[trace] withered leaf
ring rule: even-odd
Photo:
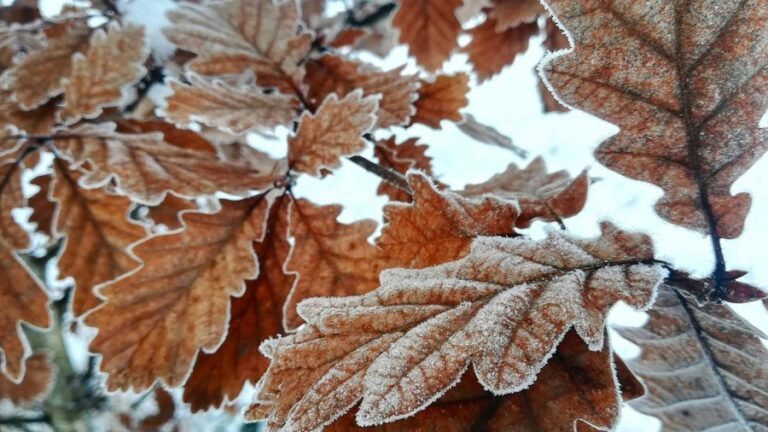
[[[259,345],[268,338],[282,333],[282,306],[294,284],[295,276],[286,274],[282,269],[289,252],[287,211],[290,203],[288,196],[281,196],[272,206],[267,224],[265,237],[253,245],[258,260],[259,274],[255,280],[247,280],[244,296],[232,299],[229,327],[226,338],[222,345],[212,354],[203,353],[199,355],[192,372],[184,387],[184,401],[190,403],[192,411],[196,411],[219,406],[236,398],[246,382],[256,383],[270,363],[259,351]]]
[[[183,211],[197,209],[197,205],[191,200],[179,197],[170,193],[164,197],[163,201],[154,206],[150,206],[147,210],[147,217],[156,225],[160,224],[165,226],[168,230],[174,230],[181,227],[181,220],[180,216]]]
[[[545,27],[545,36],[542,44],[547,52],[554,52],[570,48],[570,44],[567,38],[563,32],[550,17],[546,22]],[[546,85],[539,75],[537,87],[544,107],[544,112],[566,112],[570,109],[558,101]]]
[[[10,91],[0,91],[0,126],[11,125],[19,130],[32,135],[45,135],[49,133],[55,124],[55,117],[56,105],[53,101],[28,111],[23,110],[12,100]]]
[[[19,383],[9,380],[5,375],[0,375],[0,400],[8,400],[15,405],[24,407],[45,397],[52,387],[54,375],[52,366],[46,354],[36,354],[26,360],[26,370],[23,380]]]
[[[362,89],[364,96],[380,94],[379,108],[377,114],[377,126],[383,128],[395,125],[406,124],[414,112],[413,104],[417,99],[418,79],[415,75],[402,75],[403,66],[387,71],[378,70],[372,66],[344,59],[338,56],[330,55],[324,55],[318,59],[309,61],[306,66],[307,70],[305,81],[309,87],[309,99],[312,104],[319,105],[329,94],[336,93],[339,97],[343,97],[357,89]]]
[[[659,185],[666,193],[654,206],[659,215],[669,222],[716,237],[735,238],[741,233],[751,202],[748,193],[730,194],[730,187],[768,148],[768,130],[757,126],[768,105],[768,70],[765,66],[768,55],[768,4],[763,0],[744,1],[732,0],[717,2],[717,7],[702,2],[645,2],[621,1],[589,5],[579,2],[556,0],[549,3],[554,14],[574,37],[576,46],[572,53],[554,57],[543,67],[543,72],[562,100],[619,126],[620,132],[600,145],[594,154],[602,164],[626,176]]]
[[[416,169],[421,171],[428,175],[432,175],[432,171],[431,158],[426,155],[427,146],[424,144],[419,144],[417,138],[411,138],[406,140],[399,144],[396,141],[394,136],[386,140],[380,140],[376,142],[374,150],[374,155],[378,160],[380,165],[391,170],[398,172],[404,175],[411,169]],[[392,201],[410,202],[412,199],[411,195],[399,188],[392,185],[383,179],[377,189],[377,194],[382,195],[387,195]]]
[[[234,86],[220,80],[206,81],[195,75],[189,75],[191,86],[174,81],[170,81],[170,87],[173,92],[166,100],[165,115],[174,122],[181,125],[187,125],[194,121],[232,133],[239,134],[249,131],[270,129],[276,126],[289,124],[295,116],[294,98],[275,92],[268,94],[258,87],[250,85],[242,85]]]
[[[9,141],[2,144],[12,144],[6,149],[0,148],[0,238],[14,249],[24,249],[28,246],[29,238],[25,230],[17,224],[12,214],[12,209],[26,207],[27,201],[23,194],[22,183],[22,166],[19,162],[27,147],[20,142]]]
[[[525,52],[528,48],[530,38],[538,33],[538,26],[535,22],[519,25],[500,32],[496,31],[497,23],[493,18],[487,17],[485,21],[467,32],[473,37],[470,42],[463,49],[468,55],[479,82],[489,79],[499,73],[505,67],[513,63],[517,55]]]
[[[431,71],[439,69],[458,44],[457,40],[461,29],[461,25],[455,14],[457,8],[462,5],[462,0],[443,0],[439,1],[427,0],[402,0],[393,19],[393,25],[400,30],[400,42],[408,45],[410,54],[415,57],[418,63]]]
[[[522,24],[530,23],[534,23],[540,15],[545,13],[544,6],[537,0],[494,0],[493,7],[489,10],[488,14],[496,23],[496,31],[500,33],[508,29],[516,27]]]
[[[466,135],[482,143],[496,146],[510,150],[522,158],[527,158],[528,152],[514,144],[511,138],[490,125],[482,123],[471,114],[468,113],[464,115],[464,121],[458,124],[458,128]]]
[[[288,139],[288,162],[292,170],[320,177],[320,168],[333,169],[340,167],[340,157],[360,152],[365,148],[364,134],[371,130],[376,121],[375,113],[378,107],[378,97],[370,96],[364,98],[362,91],[357,90],[340,100],[335,94],[329,94],[314,114],[305,112],[301,117],[296,134]]]
[[[548,173],[543,158],[537,157],[527,167],[520,169],[513,163],[509,165],[505,171],[492,177],[484,183],[466,186],[462,193],[467,196],[475,196],[494,195],[510,199],[516,199],[520,205],[520,214],[516,222],[517,227],[526,228],[534,220],[554,221],[575,215],[582,210],[586,202],[589,180],[585,170],[574,179],[565,171],[559,171],[552,173]]]
[[[589,240],[575,239],[557,230],[540,242],[522,238],[481,237],[476,239],[469,255],[458,261],[424,269],[395,269],[382,272],[380,289],[358,297],[309,299],[299,304],[299,312],[309,325],[289,337],[266,342],[262,350],[273,359],[256,396],[257,403],[268,406],[271,425],[308,431],[328,423],[363,398],[355,420],[363,427],[401,419],[421,410],[458,381],[471,362],[481,385],[496,394],[514,393],[530,386],[571,327],[593,351],[603,347],[607,311],[620,300],[636,308],[647,308],[664,271],[655,263],[649,237],[622,232],[604,222],[601,237]]]
[[[53,174],[38,176],[31,180],[31,183],[39,188],[38,192],[27,199],[27,204],[33,211],[28,220],[36,224],[36,231],[40,232],[52,237],[54,230],[53,226],[54,218],[54,214],[56,207],[54,203],[50,201],[49,196],[53,179]]]
[[[692,297],[676,292],[672,286],[665,285],[660,288],[654,307],[648,312],[650,317],[643,328],[618,328],[620,334],[641,347],[642,352],[639,358],[628,362],[630,369],[643,380],[648,391],[644,397],[631,403],[632,407],[643,413],[659,418],[665,430],[686,431],[690,432],[707,430],[756,431],[768,429],[768,419],[765,414],[768,409],[768,352],[759,339],[767,337],[725,305],[713,304],[698,306]]]
[[[459,111],[463,107],[467,106],[468,102],[466,95],[469,89],[468,83],[469,79],[467,75],[463,73],[451,75],[439,75],[432,81],[420,80],[421,84],[418,91],[418,98],[414,104],[416,112],[410,121],[414,123],[421,123],[436,129],[441,129],[440,120],[449,120],[459,123],[463,118]]]
[[[100,29],[96,30],[91,37],[87,54],[75,53],[72,58],[71,71],[64,87],[64,104],[58,115],[60,120],[67,124],[71,124],[83,118],[94,118],[101,114],[103,107],[116,106],[122,99],[125,87],[133,85],[147,72],[143,65],[149,53],[144,41],[144,32],[143,27],[132,25],[121,26],[113,22],[107,28],[106,32]]]
[[[126,275],[101,287],[98,291],[108,302],[86,316],[86,323],[99,329],[90,349],[103,355],[101,366],[109,375],[107,382],[109,389],[146,389],[158,378],[170,386],[178,386],[185,380],[199,350],[212,353],[221,343],[226,332],[230,309],[230,297],[242,295],[244,288],[243,280],[256,277],[259,273],[251,242],[262,238],[270,200],[262,195],[244,201],[221,201],[221,210],[216,214],[186,213],[182,215],[185,229],[149,238],[130,249],[132,254],[143,262],[142,266]]]

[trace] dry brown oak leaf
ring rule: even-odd
[[[537,219],[550,222],[573,216],[582,210],[586,202],[589,183],[589,178],[585,171],[574,179],[565,171],[559,171],[552,173],[548,173],[543,158],[537,157],[526,167],[520,170],[514,163],[509,165],[505,171],[492,177],[484,183],[466,186],[462,193],[467,196],[476,196],[493,195],[509,199],[515,199],[519,202],[521,210],[515,226],[522,228],[529,227],[532,221]]]
[[[220,80],[207,81],[194,74],[188,76],[191,86],[175,81],[170,81],[169,85],[173,93],[166,98],[167,106],[164,110],[164,115],[176,124],[185,126],[193,122],[197,122],[235,134],[258,130],[268,130],[280,125],[289,125],[296,115],[293,97],[274,92],[266,94],[262,88],[248,84],[234,86]]]
[[[649,237],[623,232],[604,222],[600,238],[587,240],[573,238],[560,231],[552,231],[545,240],[535,241],[524,238],[480,237],[474,241],[470,254],[460,260],[424,269],[391,269],[381,273],[381,287],[368,294],[355,297],[310,299],[299,304],[298,311],[309,325],[289,337],[265,342],[262,351],[273,359],[262,381],[251,418],[268,414],[272,425],[290,430],[310,430],[328,424],[363,398],[355,419],[361,427],[403,419],[423,409],[456,383],[471,363],[481,385],[496,394],[514,393],[529,388],[571,327],[593,351],[604,347],[605,318],[610,308],[620,300],[636,308],[647,308],[663,275],[662,267],[655,262]]]
[[[617,423],[622,401],[636,398],[643,394],[643,387],[631,373],[620,358],[611,355],[611,348],[606,344],[600,352],[590,351],[574,332],[570,330],[544,368],[540,371],[536,381],[527,389],[513,394],[498,396],[484,389],[471,371],[465,372],[459,383],[431,405],[413,416],[398,421],[377,426],[362,428],[356,425],[353,413],[349,412],[326,428],[325,432],[400,432],[422,432],[426,431],[443,432],[469,432],[482,430],[488,432],[570,432],[587,429],[611,430]]]
[[[0,125],[4,126],[11,125],[20,131],[32,135],[48,135],[55,124],[55,113],[57,109],[57,102],[51,101],[36,108],[28,111],[22,110],[11,97],[11,92],[6,90],[0,90]],[[6,133],[2,135],[13,135],[16,133]]]
[[[146,216],[154,225],[162,225],[171,231],[182,227],[180,215],[184,210],[193,210],[198,208],[195,202],[191,200],[178,197],[172,194],[167,194],[161,203],[148,208]]]
[[[363,91],[357,90],[346,95],[343,99],[339,99],[335,93],[327,96],[315,113],[306,112],[302,114],[296,134],[288,138],[288,163],[292,170],[320,177],[322,169],[332,170],[340,167],[340,158],[357,153],[365,148],[366,141],[362,136],[371,130],[376,122],[375,114],[378,108],[378,96],[363,97]]]
[[[690,0],[677,2],[653,1],[639,3],[629,0],[611,2],[555,0],[549,2],[553,13],[574,37],[576,46],[573,52],[551,58],[543,67],[543,73],[562,101],[620,126],[620,132],[600,145],[594,153],[599,162],[621,174],[660,186],[666,192],[654,207],[659,215],[669,222],[719,238],[735,238],[741,233],[752,200],[746,192],[731,196],[730,187],[768,148],[768,130],[757,126],[768,104],[768,0],[725,0],[716,3]]]
[[[36,354],[26,360],[26,371],[23,380],[19,383],[9,380],[6,376],[0,375],[0,400],[8,400],[13,404],[19,406],[24,407],[41,400],[46,396],[53,386],[54,368],[51,364],[46,354]]]
[[[418,98],[414,104],[416,111],[411,119],[411,123],[421,123],[436,129],[441,129],[440,122],[444,119],[459,123],[463,117],[459,110],[467,106],[468,102],[466,95],[469,90],[468,84],[469,78],[465,73],[451,75],[439,75],[430,81],[420,80],[421,84],[418,91]]]
[[[95,118],[101,114],[102,108],[117,105],[123,97],[127,87],[136,83],[146,72],[143,64],[149,53],[149,49],[145,46],[143,27],[132,25],[121,26],[114,22],[108,25],[106,32],[101,29],[96,30],[91,36],[88,49],[85,54],[75,53],[72,58],[71,71],[64,86],[64,102],[58,117],[64,124],[72,124],[83,118]]]
[[[268,172],[258,172],[245,163],[221,161],[216,155],[207,152],[197,151],[166,143],[161,133],[128,134],[116,132],[114,123],[89,124],[85,123],[75,127],[57,132],[53,139],[55,147],[74,166],[82,166],[87,160],[86,175],[80,178],[80,186],[87,188],[100,187],[114,177],[117,181],[119,188],[136,201],[150,205],[159,203],[167,191],[172,191],[180,196],[192,197],[223,192],[239,195],[244,195],[255,189],[269,188],[281,176]]]
[[[570,48],[570,44],[566,36],[550,17],[546,21],[544,29],[545,36],[542,45],[547,52],[553,52]],[[570,109],[558,101],[553,94],[547,87],[543,80],[539,75],[537,87],[543,104],[544,113],[555,112],[566,112]]]
[[[461,30],[461,25],[456,16],[456,9],[462,5],[462,0],[443,0],[439,1],[427,0],[402,0],[393,18],[392,24],[400,31],[399,38],[400,42],[408,45],[410,54],[415,58],[417,62],[429,71],[434,71],[440,68],[458,45],[458,37]]]
[[[398,144],[394,136],[384,140],[380,140],[376,142],[374,149],[374,156],[378,159],[379,165],[404,175],[411,169],[416,169],[423,172],[428,176],[432,176],[432,162],[430,157],[426,155],[427,145],[419,143],[417,138],[410,138]],[[391,201],[412,202],[412,195],[382,179],[377,189],[377,195],[387,195]]]
[[[319,105],[329,94],[336,93],[340,98],[360,88],[365,96],[381,94],[377,115],[377,127],[384,128],[395,125],[406,125],[415,111],[413,104],[417,99],[419,82],[418,77],[414,75],[402,75],[403,66],[386,71],[382,71],[370,65],[348,60],[334,55],[326,54],[317,59],[309,60],[306,65],[307,73],[305,77],[305,82],[309,88],[307,96],[309,103],[314,106]]]
[[[298,91],[304,72],[303,60],[309,51],[312,38],[309,33],[299,31],[299,12],[295,1],[253,0],[235,0],[228,2],[222,2],[208,6],[186,2],[167,13],[172,25],[164,29],[165,36],[180,48],[198,55],[187,65],[190,70],[205,75],[239,75],[245,71],[252,71],[259,86],[274,87],[284,93],[293,95]]]
[[[54,179],[50,199],[57,203],[54,219],[54,237],[66,237],[58,262],[61,278],[71,276],[76,284],[71,304],[72,312],[76,318],[101,303],[93,291],[98,284],[112,280],[137,267],[139,263],[128,254],[127,249],[129,245],[145,237],[147,233],[145,228],[134,221],[129,220],[128,214],[132,207],[131,201],[125,197],[112,195],[101,189],[83,189],[78,186],[79,172],[69,171],[63,162],[56,160],[54,164]]]
[[[523,24],[508,29],[498,33],[496,29],[497,23],[493,18],[487,17],[485,21],[467,32],[473,38],[462,50],[467,53],[471,64],[479,82],[489,79],[501,72],[503,68],[513,63],[517,55],[527,51],[530,38],[538,33],[539,29],[536,22]]]
[[[496,21],[496,31],[500,33],[508,29],[516,27],[522,24],[536,22],[537,18],[545,13],[543,6],[538,0],[494,0],[493,7],[489,9],[488,15]]]
[[[262,239],[270,200],[262,195],[244,201],[221,201],[221,210],[214,214],[182,213],[185,229],[149,238],[133,247],[130,252],[145,264],[121,278],[104,285],[97,292],[108,301],[85,317],[85,323],[99,329],[90,349],[102,355],[101,368],[108,373],[107,386],[111,389],[147,389],[158,379],[170,386],[179,386],[185,381],[199,350],[214,352],[224,340],[230,313],[230,297],[243,295],[245,289],[244,280],[257,277],[259,270],[251,242]]]
[[[200,353],[190,376],[184,385],[183,400],[191,404],[192,412],[220,406],[237,398],[246,382],[256,383],[269,365],[269,360],[258,351],[261,342],[282,332],[283,328],[282,308],[295,280],[295,276],[286,274],[282,268],[291,247],[288,238],[288,210],[290,203],[288,196],[281,196],[271,207],[264,238],[254,243],[254,251],[258,259],[259,275],[255,280],[247,280],[244,296],[232,299],[229,327],[225,341],[213,354]]]
[[[660,287],[653,309],[649,310],[649,321],[641,328],[618,328],[620,334],[642,348],[641,355],[628,363],[632,371],[643,380],[648,391],[644,397],[630,404],[642,413],[661,419],[664,430],[687,432],[710,430],[745,431],[768,431],[768,352],[760,339],[767,337],[724,304],[709,304],[699,307],[692,297],[677,291],[670,285]]]

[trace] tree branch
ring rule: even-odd
[[[412,196],[413,193],[405,177],[398,173],[375,163],[359,155],[358,155],[348,157],[348,159],[364,169],[380,177],[385,181]]]

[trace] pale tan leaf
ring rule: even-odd
[[[101,114],[103,108],[117,105],[123,97],[127,87],[136,83],[146,72],[143,64],[149,53],[149,49],[145,46],[143,27],[131,25],[121,26],[114,22],[107,27],[106,32],[98,28],[91,36],[87,54],[75,53],[72,58],[71,71],[64,86],[64,104],[57,117],[66,124],[72,124],[83,118],[94,118]]]
[[[116,178],[120,189],[141,203],[154,204],[159,203],[167,190],[182,196],[191,197],[223,192],[241,195],[253,189],[263,189],[272,185],[281,176],[255,171],[246,164],[221,161],[216,155],[165,143],[161,133],[127,134],[116,132],[114,123],[82,124],[59,133],[55,138],[55,146],[73,165],[81,165],[87,161],[86,174],[80,181],[81,186],[88,188],[101,186],[112,177]]]
[[[400,30],[400,42],[408,45],[410,54],[416,58],[417,62],[428,70],[433,71],[439,69],[452,52],[458,45],[458,37],[461,30],[461,26],[454,12],[462,5],[462,0],[401,0],[393,20],[393,25]]]
[[[329,95],[335,93],[341,98],[358,89],[362,89],[364,96],[380,94],[379,109],[377,113],[377,126],[383,128],[395,125],[407,124],[414,111],[413,103],[417,100],[418,78],[414,75],[402,75],[403,66],[387,71],[381,71],[369,65],[343,59],[342,57],[327,54],[317,59],[307,62],[307,73],[305,81],[309,87],[309,99],[311,104],[318,105]]]
[[[334,94],[330,94],[322,103],[314,114],[304,113],[301,117],[296,134],[288,139],[288,161],[292,170],[320,177],[320,168],[333,169],[340,167],[340,157],[357,153],[365,148],[364,134],[371,130],[375,123],[379,97],[363,97],[363,92],[358,90],[349,94],[341,100]]]
[[[679,293],[671,285],[664,285],[660,289],[653,309],[649,311],[649,319],[643,328],[619,328],[619,333],[642,348],[641,356],[628,363],[633,372],[643,380],[648,390],[644,397],[631,403],[632,407],[643,413],[659,418],[662,422],[664,430],[690,432],[707,430],[750,431],[768,431],[768,352],[760,339],[767,337],[737,314],[727,305],[712,304],[698,306],[692,297]]]
[[[589,183],[589,178],[585,171],[573,180],[566,171],[559,171],[552,173],[548,173],[543,158],[537,156],[527,167],[520,169],[514,164],[510,164],[505,171],[492,177],[484,183],[466,186],[462,194],[477,197],[490,194],[510,199],[515,199],[519,202],[521,211],[516,223],[517,227],[527,228],[533,220],[556,221],[560,219],[576,215],[585,205]]]
[[[536,22],[537,18],[545,13],[544,6],[537,0],[494,0],[493,6],[488,13],[496,22],[495,30],[499,33],[503,32],[508,29],[516,27],[522,24],[532,23]]]
[[[513,63],[517,55],[527,51],[530,38],[538,33],[538,26],[535,22],[521,25],[500,32],[496,31],[497,22],[492,18],[488,16],[484,22],[468,31],[472,39],[463,49],[468,55],[479,82],[489,79],[501,72],[503,68]]]
[[[467,93],[469,89],[468,83],[469,79],[466,74],[460,73],[453,75],[439,75],[432,81],[421,80],[417,100],[414,104],[416,112],[410,121],[414,123],[421,123],[436,129],[441,129],[440,120],[450,120],[457,123],[461,121],[463,117],[459,110],[468,105]]]
[[[465,134],[474,139],[484,144],[493,145],[510,150],[522,158],[527,158],[528,152],[514,144],[510,137],[502,133],[495,128],[489,125],[480,122],[471,114],[468,113],[464,115],[464,121],[458,124],[458,128]]]
[[[426,155],[427,145],[423,144],[419,144],[417,138],[410,138],[399,144],[396,142],[395,137],[388,138],[390,139],[377,141],[374,148],[374,156],[378,159],[379,165],[404,175],[411,169],[416,169],[421,171],[428,175],[432,175],[432,161],[430,157]],[[377,190],[377,194],[382,195],[386,195],[393,201],[411,202],[412,198],[411,195],[399,188],[392,185],[386,181],[382,179]]]
[[[107,384],[110,389],[146,389],[158,379],[170,386],[178,386],[184,382],[199,350],[214,352],[225,336],[230,313],[230,297],[243,295],[245,289],[243,280],[256,277],[259,273],[251,242],[262,239],[270,200],[262,195],[244,201],[221,201],[221,211],[214,214],[186,213],[182,216],[185,229],[149,238],[132,248],[131,253],[145,264],[130,273],[101,287],[98,291],[108,302],[85,317],[86,323],[100,330],[91,344],[92,351],[102,354],[101,368],[109,374]]]
[[[187,125],[194,121],[235,134],[241,134],[249,131],[270,129],[280,125],[289,125],[296,115],[296,109],[293,98],[279,93],[266,93],[261,89],[252,85],[233,86],[219,80],[208,82],[193,74],[189,76],[190,86],[172,80],[169,85],[173,93],[166,99],[167,105],[164,111],[166,116],[172,121],[181,125]]]
[[[54,373],[54,368],[51,364],[46,354],[36,354],[26,360],[26,370],[23,380],[19,383],[9,380],[5,375],[0,375],[0,400],[8,400],[15,405],[25,407],[45,397],[51,389],[53,385]]]

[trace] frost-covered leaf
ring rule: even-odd
[[[519,156],[523,158],[527,157],[528,152],[515,145],[510,137],[502,133],[495,128],[489,125],[480,122],[471,114],[464,114],[464,121],[458,124],[458,128],[465,134],[474,139],[482,143],[496,146],[507,149],[515,153]]]
[[[571,48],[568,39],[559,27],[555,23],[550,17],[546,22],[544,31],[545,35],[542,45],[547,52],[554,52]],[[553,112],[566,112],[570,109],[558,101],[546,85],[541,77],[539,77],[537,86],[544,108],[544,113]]]
[[[234,86],[220,80],[206,81],[195,75],[190,75],[191,86],[175,81],[170,81],[170,87],[173,92],[166,100],[165,114],[171,121],[185,126],[194,121],[236,134],[257,130],[267,130],[279,125],[287,125],[294,119],[296,112],[293,102],[294,98],[276,92],[268,93],[253,85],[242,85]]]
[[[643,328],[619,328],[619,333],[640,347],[642,351],[640,357],[627,363],[632,371],[643,380],[648,391],[644,397],[631,403],[632,407],[641,412],[661,419],[664,430],[690,432],[707,430],[738,431],[768,431],[768,352],[760,339],[767,337],[725,305],[711,304],[700,306],[690,297],[675,291],[672,286],[664,285],[660,289],[648,321]]]
[[[289,257],[285,264],[285,270],[296,275],[296,282],[288,297],[284,307],[284,325],[287,330],[293,330],[302,322],[296,313],[296,304],[309,297],[353,295],[368,292],[377,286],[379,272],[388,265],[387,259],[381,250],[371,244],[367,240],[375,230],[377,224],[369,219],[349,224],[338,223],[337,218],[342,209],[339,205],[317,206],[304,199],[293,200],[289,213],[289,233],[294,240]]]
[[[192,210],[197,209],[197,205],[191,200],[179,197],[173,194],[168,193],[161,202],[147,209],[147,217],[152,223],[156,225],[160,224],[171,230],[177,229],[181,227],[181,213],[186,210]]]
[[[496,31],[500,33],[508,29],[516,27],[522,24],[530,23],[534,23],[540,15],[544,14],[545,10],[539,0],[494,0],[493,6],[488,13],[491,18],[493,18],[496,24]]]
[[[212,353],[221,343],[226,332],[230,311],[230,297],[242,295],[244,291],[244,279],[255,278],[259,273],[251,242],[262,239],[270,200],[261,195],[245,201],[221,201],[221,210],[215,214],[193,213],[182,214],[185,229],[149,238],[131,249],[132,254],[144,264],[139,268],[97,290],[108,302],[86,316],[86,323],[100,330],[90,346],[92,350],[102,355],[101,369],[110,374],[106,383],[110,389],[146,389],[158,379],[171,386],[178,386],[185,380],[199,350]]]
[[[309,323],[295,335],[265,343],[262,351],[273,359],[256,396],[257,403],[268,406],[271,425],[308,431],[328,423],[362,399],[356,418],[360,426],[374,425],[407,417],[423,409],[457,382],[471,362],[481,385],[496,394],[513,393],[530,387],[571,327],[593,351],[603,347],[607,311],[620,300],[636,308],[647,308],[664,271],[653,259],[652,244],[647,236],[622,232],[606,222],[598,239],[582,240],[554,230],[541,242],[522,238],[482,237],[475,239],[470,254],[458,261],[424,269],[395,269],[382,272],[380,289],[357,297],[307,299],[299,305],[299,313]]]
[[[187,66],[192,70],[204,75],[238,75],[248,70],[253,72],[259,85],[265,87],[275,87],[287,94],[294,94],[304,75],[303,60],[309,51],[312,37],[309,33],[298,32],[299,16],[296,1],[252,0],[234,0],[208,5],[185,2],[167,14],[173,26],[164,29],[165,36],[180,48],[194,53],[198,56]]]
[[[54,231],[53,224],[56,207],[54,203],[50,201],[49,196],[53,180],[53,174],[47,174],[35,178],[31,180],[31,184],[36,186],[40,189],[34,195],[28,198],[27,205],[34,211],[30,216],[29,221],[36,224],[36,232],[40,232],[52,237]]]
[[[393,25],[400,30],[399,42],[409,45],[409,54],[416,58],[418,63],[431,71],[439,69],[458,44],[457,40],[461,29],[461,25],[456,16],[455,12],[462,4],[462,0],[443,0],[439,1],[427,0],[402,0],[393,19]]]
[[[576,215],[585,205],[589,183],[589,178],[585,171],[573,180],[566,171],[559,171],[552,173],[548,173],[543,158],[537,157],[527,167],[520,169],[514,163],[509,165],[505,171],[492,177],[484,183],[466,186],[462,194],[469,196],[477,196],[494,195],[510,199],[516,199],[520,205],[520,214],[515,225],[522,228],[528,227],[533,220],[538,219],[546,221],[553,221]]]
[[[363,137],[375,124],[379,98],[371,96],[363,97],[362,91],[353,91],[340,100],[335,94],[330,94],[322,103],[314,114],[305,112],[301,117],[296,134],[288,139],[288,161],[291,169],[319,177],[321,168],[332,169],[340,167],[340,157],[357,153],[365,148],[365,141]]]
[[[517,55],[527,51],[530,38],[538,33],[538,26],[535,22],[519,25],[500,32],[496,31],[497,23],[492,17],[487,17],[485,21],[468,31],[472,39],[463,49],[467,54],[479,81],[482,82],[500,73],[503,68],[513,63]]]
[[[0,126],[11,125],[20,131],[35,135],[45,135],[49,133],[53,127],[55,122],[55,115],[56,107],[54,102],[50,102],[28,111],[22,110],[12,99],[10,91],[0,91]]]
[[[466,74],[461,73],[452,75],[438,75],[435,79],[430,81],[422,80],[418,92],[418,98],[414,104],[416,111],[411,120],[414,123],[421,123],[436,129],[441,129],[440,120],[450,120],[457,123],[463,120],[459,110],[468,104],[467,93],[469,89],[468,83],[469,79]]]
[[[638,2],[629,0],[590,4],[565,0],[548,1],[554,14],[574,37],[576,46],[573,52],[551,58],[542,71],[563,101],[619,126],[620,132],[601,144],[594,153],[598,161],[621,174],[659,186],[666,192],[654,207],[659,215],[669,222],[716,237],[735,238],[741,233],[752,200],[747,193],[730,194],[731,185],[768,149],[768,129],[757,127],[768,105],[768,3],[764,0],[725,0],[714,3],[693,1],[675,2],[656,1]]]
[[[768,297],[768,292],[740,280],[747,272],[735,270],[725,272],[721,281],[723,290],[722,293],[717,293],[713,286],[713,281],[711,278],[700,280],[691,278],[686,272],[674,270],[668,278],[668,282],[674,284],[676,289],[684,291],[695,298],[698,304],[704,304],[712,302],[726,301],[732,303],[746,303],[766,298]]]
[[[377,141],[374,150],[374,156],[378,159],[379,165],[404,175],[411,169],[416,169],[421,171],[428,175],[432,175],[432,162],[430,157],[426,155],[427,145],[423,144],[419,144],[417,138],[411,138],[406,140],[399,144],[396,142],[395,137],[388,138],[390,139]],[[386,181],[382,179],[377,190],[377,194],[382,195],[386,195],[393,201],[410,202],[412,199],[411,195],[399,188],[392,185]]]
[[[403,66],[387,71],[381,71],[369,65],[343,59],[342,57],[331,55],[324,55],[318,59],[307,62],[307,75],[304,79],[309,87],[309,97],[311,104],[319,105],[329,94],[336,93],[339,97],[343,97],[357,89],[362,89],[364,96],[380,94],[379,109],[377,113],[377,126],[383,128],[395,125],[406,124],[414,112],[413,104],[417,99],[417,94],[419,79],[414,75],[402,75]]]
[[[166,191],[171,191],[187,197],[212,194],[218,191],[235,194],[242,194],[252,189],[263,189],[272,185],[279,175],[255,171],[246,164],[222,161],[215,155],[206,152],[191,150],[164,142],[162,133],[127,134],[116,132],[114,123],[97,124],[83,124],[58,133],[54,141],[56,148],[75,165],[80,165],[87,161],[86,168],[87,174],[79,180],[82,187],[98,187],[113,177],[117,179],[120,189],[136,200],[151,204],[159,203]]]
[[[25,249],[28,245],[29,239],[28,235],[22,227],[17,224],[12,214],[12,209],[26,207],[27,201],[23,194],[22,177],[22,165],[18,162],[25,151],[26,147],[23,143],[7,140],[0,145],[11,145],[4,149],[0,150],[0,238],[14,249]]]
[[[388,223],[384,226],[381,236],[376,242],[399,267],[420,268],[455,260],[467,254],[474,238],[483,235],[512,235],[519,210],[517,202],[494,197],[472,200],[448,191],[442,192],[423,174],[411,171],[407,176],[413,195],[413,204],[391,203],[384,208],[384,215]]]
[[[282,269],[289,252],[287,211],[290,203],[288,196],[282,196],[273,204],[267,224],[265,237],[253,245],[258,260],[259,274],[255,280],[247,280],[245,294],[232,300],[229,328],[226,338],[222,345],[212,354],[200,353],[189,378],[184,386],[184,401],[190,403],[193,411],[216,407],[237,398],[246,382],[256,383],[267,368],[269,361],[258,351],[261,342],[282,332],[283,315],[282,307],[295,281],[295,276],[286,274]]]
[[[26,360],[26,370],[23,380],[19,383],[9,380],[5,375],[0,375],[0,400],[8,400],[15,405],[24,407],[45,397],[52,387],[53,382],[53,368],[46,354],[36,354]]]
[[[64,86],[64,104],[58,115],[60,120],[67,124],[71,124],[83,118],[93,118],[101,114],[102,108],[117,105],[123,97],[125,88],[136,82],[147,72],[143,65],[150,51],[145,47],[143,27],[132,25],[120,26],[113,22],[107,28],[106,32],[100,29],[95,31],[90,38],[89,46],[86,54],[76,53],[72,58],[71,71]]]

